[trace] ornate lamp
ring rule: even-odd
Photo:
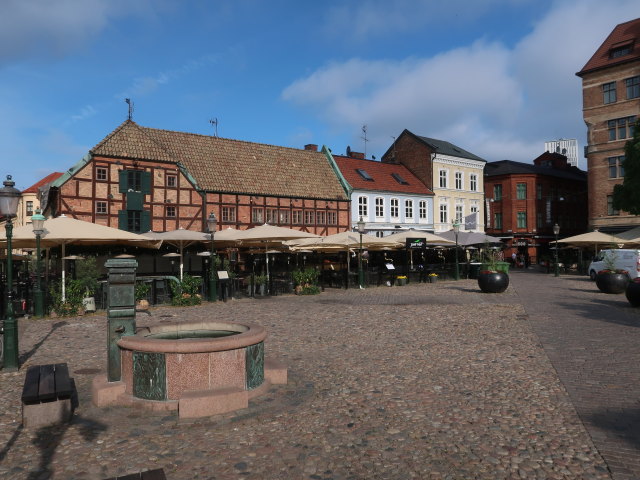
[[[555,267],[554,276],[558,277],[559,275],[558,251],[558,237],[560,230],[560,226],[556,223],[553,227],[553,231],[555,238]]]
[[[453,225],[453,229],[455,237],[456,246],[455,259],[455,280],[459,280],[460,279],[459,270],[458,247],[458,236],[460,228],[460,223],[459,225],[457,218]]]
[[[44,309],[43,294],[41,280],[41,245],[40,247],[41,236],[44,230],[44,223],[46,219],[41,213],[40,209],[36,210],[36,214],[31,217],[33,231],[36,237],[36,281],[34,289],[35,310],[34,312],[37,317],[42,317],[44,314]]]
[[[357,225],[357,230],[360,235],[360,247],[358,261],[358,273],[359,285],[361,289],[364,288],[364,274],[362,262],[362,236],[365,232],[365,222],[361,215]]]
[[[208,232],[209,231],[211,238],[211,249],[210,264],[209,287],[209,301],[215,302],[217,298],[217,287],[216,282],[215,261],[214,262],[215,252],[214,244],[215,240],[214,237],[216,229],[217,223],[217,219],[214,213],[212,211],[207,219]]]

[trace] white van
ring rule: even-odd
[[[607,263],[604,258],[612,258],[615,269],[627,270],[630,280],[640,276],[640,250],[634,249],[606,249],[600,251],[588,267],[588,273],[591,279],[595,280],[597,272],[607,268]]]

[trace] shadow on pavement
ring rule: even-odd
[[[51,330],[37,343],[33,347],[31,350],[20,355],[19,360],[20,364],[24,364],[31,356],[33,356],[38,349],[49,337],[54,331],[68,324],[69,323],[65,321],[57,322],[51,326]]]
[[[585,416],[584,420],[598,428],[610,432],[612,436],[627,443],[634,448],[640,448],[640,408],[623,408],[614,410],[604,410]]]

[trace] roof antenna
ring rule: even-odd
[[[132,117],[134,109],[134,104],[131,100],[130,98],[126,98],[125,101],[128,105],[128,120],[132,121]]]
[[[363,125],[362,128],[363,136],[361,137],[364,141],[364,156],[366,160],[366,150],[367,142],[369,141],[367,138],[367,125]]]
[[[218,119],[216,118],[212,118],[214,119],[210,119],[209,122],[215,129],[215,137],[218,137],[218,128],[217,130],[218,124]]]

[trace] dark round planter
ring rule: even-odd
[[[478,280],[478,285],[482,292],[487,293],[502,293],[509,287],[509,278],[508,274],[501,272],[479,272],[477,282]]]
[[[629,279],[626,273],[622,273],[603,272],[596,275],[596,285],[601,292],[609,294],[620,294],[625,292]]]
[[[625,292],[626,297],[630,304],[634,307],[640,307],[640,282],[630,281],[627,286]]]

